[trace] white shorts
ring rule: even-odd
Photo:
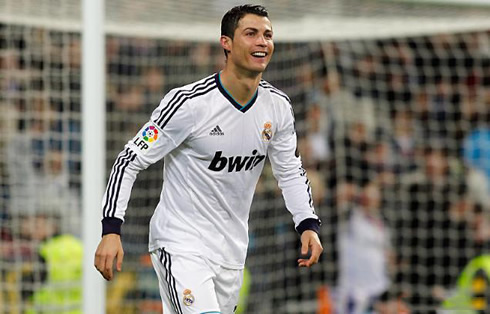
[[[242,284],[243,276],[243,269],[227,269],[200,256],[194,255],[171,254],[163,248],[155,251],[151,252],[151,259],[159,281],[159,287],[163,305],[163,314],[213,314],[217,313],[226,314],[232,314],[236,310],[240,288]]]

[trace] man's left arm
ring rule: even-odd
[[[309,267],[318,262],[319,256],[323,250],[319,236],[320,221],[314,210],[310,184],[305,171],[302,165],[301,159],[297,150],[297,140],[294,125],[294,117],[292,112],[285,113],[283,119],[278,126],[276,134],[273,134],[269,149],[269,158],[271,162],[273,173],[281,190],[287,208],[293,216],[293,220],[297,231],[301,236],[302,247],[301,254],[306,255],[311,252],[310,258],[298,258],[298,265],[301,267]]]

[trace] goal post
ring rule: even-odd
[[[105,125],[106,118],[105,101],[105,39],[104,24],[105,0],[84,0],[81,7],[82,11],[82,53],[81,57],[82,71],[82,113],[81,117],[82,127],[82,227],[83,244],[84,248],[82,289],[83,287],[83,313],[105,313],[105,282],[94,267],[94,255],[102,233],[100,224],[95,223],[101,219],[100,207],[106,182],[105,174],[105,152],[106,148]]]

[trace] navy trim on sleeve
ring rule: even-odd
[[[296,229],[299,234],[301,235],[304,231],[309,230],[311,230],[319,234],[321,223],[322,222],[318,219],[311,218],[307,218],[300,223]]]
[[[113,217],[104,217],[102,221],[102,236],[106,235],[107,234],[116,234],[120,235],[121,233],[121,226],[123,222],[121,219]]]

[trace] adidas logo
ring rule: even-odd
[[[215,128],[213,128],[209,134],[209,135],[214,136],[223,136],[224,134],[224,133],[219,126],[218,124]]]

